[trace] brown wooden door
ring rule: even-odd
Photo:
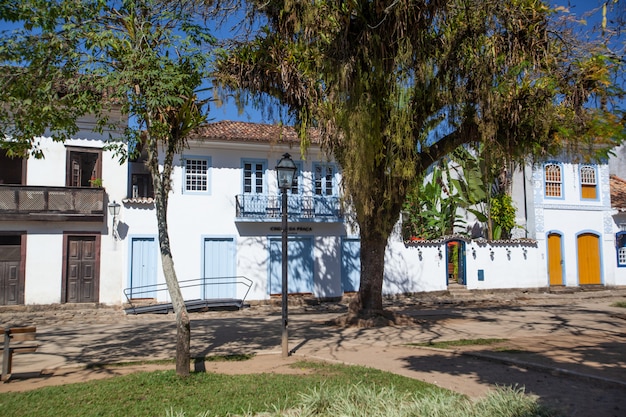
[[[68,236],[67,259],[66,288],[66,294],[65,301],[69,303],[78,303],[97,302],[97,288],[96,253],[96,238],[92,236]]]
[[[21,258],[20,245],[0,245],[0,305],[12,305],[23,304],[24,284],[20,274]]]
[[[548,269],[550,285],[563,285],[563,264],[561,244],[561,236],[558,234],[552,233],[548,235]]]

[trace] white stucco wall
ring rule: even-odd
[[[543,288],[548,286],[545,267],[542,258],[542,252],[536,245],[523,242],[517,243],[492,243],[472,242],[466,245],[467,273],[467,289],[496,289],[519,288]],[[483,270],[482,275],[483,281],[479,280],[479,270]]]

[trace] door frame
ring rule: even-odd
[[[94,278],[94,300],[99,300],[100,278],[101,241],[101,234],[93,232],[83,232],[77,231],[75,232],[63,232],[62,269],[61,296],[61,303],[67,303],[67,270],[68,264],[67,260],[68,254],[68,245],[70,237],[95,237],[95,255]]]
[[[20,265],[18,271],[18,300],[17,305],[25,305],[25,273],[27,250],[27,231],[1,231],[0,235],[5,236],[13,236],[20,235]]]
[[[592,230],[583,230],[576,233],[576,249],[577,271],[577,277],[578,285],[604,285],[604,271],[602,243],[602,235],[596,231]],[[583,235],[592,235],[596,238],[598,246],[598,256],[599,278],[599,283],[585,284],[580,284],[580,272],[578,254],[579,256],[579,238]]]
[[[237,271],[237,237],[234,235],[203,235],[201,238],[201,268],[200,275],[204,284],[206,267],[207,258],[206,255],[206,241],[229,241],[232,243],[231,250],[232,248],[231,259],[233,283],[226,292],[230,292],[233,296],[227,298],[236,298],[237,294],[237,287],[236,283]],[[202,290],[200,295],[202,299],[212,299],[206,297],[211,294],[207,290],[206,285],[202,285]]]
[[[458,277],[456,282],[462,285],[467,285],[467,270],[466,247],[466,242],[461,239],[451,239],[444,242],[446,255],[445,258],[446,265],[445,272],[446,286],[450,285],[449,284],[449,275],[448,266],[450,262],[449,255],[449,243],[453,242],[458,245],[458,249],[457,256],[459,260],[459,269],[458,271],[459,277],[463,277],[461,282],[458,281]]]
[[[159,259],[159,244],[157,235],[133,235],[128,237],[128,263],[127,284],[129,289],[131,289],[131,296],[132,294],[132,281],[133,259],[133,241],[136,239],[142,239],[144,240],[151,239],[155,242],[154,271],[154,276],[155,294],[153,298],[158,298],[158,295],[156,293],[156,287],[158,283]],[[137,297],[140,298],[152,298],[150,297]]]
[[[566,285],[566,264],[564,254],[564,235],[561,231],[557,230],[551,230],[546,233],[546,251],[547,255],[546,259],[547,275],[547,281],[548,287],[553,286],[559,285],[564,286]],[[561,271],[561,284],[551,284],[550,269],[550,262],[551,258],[550,254],[549,239],[550,235],[555,235],[559,236],[560,244]]]

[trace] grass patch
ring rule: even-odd
[[[274,416],[301,416],[386,417],[434,417],[438,416],[455,417],[546,417],[554,415],[551,411],[539,405],[536,398],[526,395],[521,388],[499,388],[478,401],[474,402],[462,396],[439,391],[418,392],[414,393],[402,392],[393,387],[377,387],[358,385],[346,385],[333,390],[323,386],[302,395],[301,402],[295,410],[276,412]]]
[[[619,301],[612,304],[610,305],[613,307],[626,308],[626,301]]]
[[[47,387],[27,392],[0,393],[0,413],[3,417],[24,416],[112,416],[156,416],[174,415],[182,410],[186,416],[193,417],[204,414],[211,417],[291,409],[299,405],[302,394],[322,385],[333,391],[345,386],[354,384],[366,387],[393,387],[401,393],[443,391],[439,388],[417,380],[363,367],[332,364],[300,362],[293,366],[308,368],[309,372],[303,375],[262,374],[228,375],[210,373],[192,373],[190,377],[181,379],[172,371],[141,372],[89,382]]]
[[[498,339],[494,338],[484,339],[478,338],[480,339],[464,339],[447,341],[443,341],[420,343],[413,343],[408,345],[412,346],[416,346],[431,347],[443,349],[448,349],[453,347],[466,346],[487,345],[491,345],[507,341],[507,339]]]
[[[347,417],[498,417],[557,417],[555,412],[539,404],[535,396],[526,395],[522,388],[513,388],[499,387],[476,402],[461,396],[439,391],[418,392],[414,393],[401,392],[393,387],[374,387],[359,385],[349,385],[336,388],[328,388],[325,384],[301,394],[298,404],[294,408],[258,413],[248,412],[243,415],[249,417],[330,417],[338,416]],[[167,413],[167,417],[185,417],[190,416],[183,411]],[[198,414],[198,417],[214,417],[211,413]]]
[[[528,351],[520,349],[510,348],[503,347],[501,348],[495,348],[494,351],[496,352],[505,353],[516,354],[527,353]]]

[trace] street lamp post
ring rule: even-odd
[[[288,237],[287,214],[287,192],[293,185],[294,180],[297,168],[289,153],[285,153],[275,168],[277,173],[278,185],[282,193],[282,287],[282,354],[283,358],[289,357],[288,342],[288,333],[287,329],[288,321],[288,296],[288,281],[287,277],[288,269]]]

